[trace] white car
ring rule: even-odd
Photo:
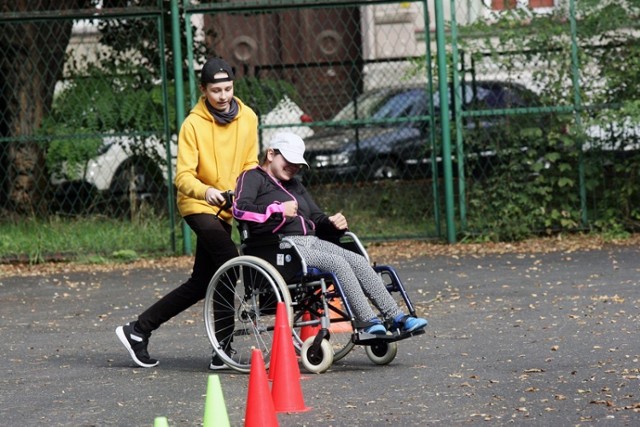
[[[629,118],[624,118],[619,122],[611,122],[604,126],[598,125],[593,125],[589,126],[584,130],[587,136],[587,140],[583,145],[583,151],[599,150],[613,152],[631,152],[640,150],[640,125],[634,122]]]
[[[68,204],[72,201],[77,205],[84,203],[91,204],[86,199],[97,192],[107,196],[112,200],[130,204],[134,201],[148,200],[156,201],[159,207],[166,205],[167,185],[169,174],[165,143],[159,137],[137,138],[125,136],[109,136],[104,138],[96,156],[88,160],[85,164],[75,167],[63,166],[62,172],[52,175],[51,182],[56,186],[58,205]],[[283,130],[291,131],[305,138],[313,134],[313,130],[304,123],[311,121],[303,110],[289,98],[284,96],[270,112],[260,118],[260,133],[261,149],[266,144],[274,133]],[[177,154],[177,141],[174,136],[170,144],[170,162],[173,179]]]
[[[285,131],[294,133],[298,135],[303,139],[312,136],[314,133],[313,129],[305,124],[312,122],[311,117],[302,110],[295,102],[285,95],[273,109],[263,116],[259,116],[260,124],[259,137],[261,144],[261,148],[267,145],[274,134],[278,132]]]

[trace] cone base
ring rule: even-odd
[[[295,408],[283,409],[285,408],[280,409],[276,408],[275,411],[277,413],[298,413],[307,412],[313,409],[312,407],[306,407],[306,406],[302,408]]]

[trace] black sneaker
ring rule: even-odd
[[[212,353],[212,358],[209,366],[209,370],[221,370],[230,368],[222,360],[214,350]],[[230,344],[223,344],[225,349],[226,354],[231,356],[237,352],[232,348]]]
[[[149,335],[145,335],[134,330],[134,326],[135,322],[131,322],[126,325],[117,327],[115,332],[118,337],[129,353],[134,362],[140,367],[149,368],[159,365],[159,361],[150,357],[147,350]]]
[[[218,355],[214,352],[208,369],[213,371],[218,370],[228,369],[228,366],[220,359]]]

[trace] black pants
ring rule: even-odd
[[[142,332],[149,333],[173,317],[187,309],[205,297],[208,284],[218,268],[228,260],[238,256],[237,248],[231,237],[232,226],[210,214],[195,214],[184,217],[184,219],[197,236],[197,242],[194,265],[190,278],[184,283],[166,295],[138,316],[138,326]]]

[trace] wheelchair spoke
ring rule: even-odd
[[[275,318],[277,303],[283,300],[290,314],[291,307],[290,298],[286,285],[275,269],[265,261],[254,257],[241,256],[226,263],[216,272],[209,286],[205,300],[205,323],[210,341],[221,359],[229,366],[241,372],[248,372],[250,368],[251,353],[254,348],[260,349],[265,357],[265,363],[270,362],[268,357],[272,345],[275,328]],[[222,351],[224,347],[220,342],[229,342],[228,350]]]

